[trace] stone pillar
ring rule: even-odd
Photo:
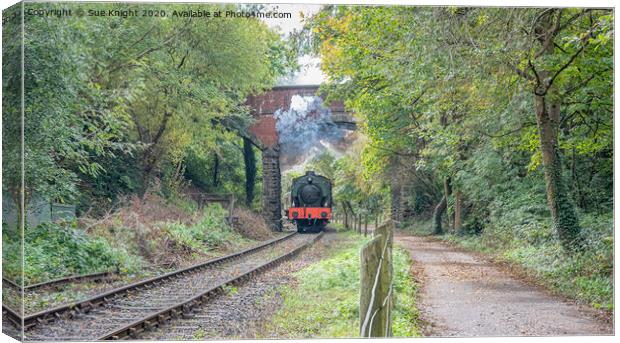
[[[281,178],[279,154],[279,148],[277,145],[262,150],[263,185],[262,204],[262,212],[268,226],[275,231],[282,231],[281,188]]]

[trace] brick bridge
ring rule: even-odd
[[[290,109],[291,100],[295,95],[302,96],[323,96],[318,93],[319,85],[306,85],[302,86],[278,86],[265,93],[249,97],[246,103],[251,109],[256,120],[249,130],[252,137],[252,141],[262,152],[263,181],[262,204],[262,213],[272,230],[280,231],[282,227],[281,188],[280,153],[278,134],[276,127],[276,119],[273,115],[279,110],[286,111]],[[344,104],[340,101],[331,101],[329,108],[331,112],[331,120],[338,126],[350,130],[355,130],[356,126],[355,120],[344,108]]]

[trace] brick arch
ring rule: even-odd
[[[291,99],[296,95],[303,96],[323,96],[318,93],[319,85],[303,85],[301,86],[280,86],[258,95],[250,96],[246,102],[256,120],[249,129],[253,142],[261,149],[262,155],[263,179],[262,206],[262,214],[272,230],[277,231],[282,231],[281,180],[279,145],[275,114],[279,110],[290,110]],[[347,129],[355,128],[355,123],[351,117],[345,110],[343,102],[339,101],[332,101],[329,107],[335,118],[341,118],[342,123]]]
[[[290,109],[291,100],[295,95],[304,96],[314,96],[318,95],[324,98],[324,94],[319,94],[319,85],[297,85],[295,86],[279,86],[259,95],[250,96],[245,104],[250,107],[252,115],[256,118],[255,123],[249,129],[251,134],[265,147],[270,147],[275,146],[278,142],[278,136],[276,128],[276,121],[274,114],[279,110],[286,111]],[[345,110],[343,101],[332,101],[329,107],[335,118],[349,118],[348,122],[343,121],[343,125],[355,124]]]

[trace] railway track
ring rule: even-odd
[[[26,285],[23,289],[17,282],[7,278],[2,278],[6,293],[3,298],[6,302],[2,304],[14,309],[18,309],[28,314],[42,311],[49,308],[53,308],[68,303],[73,303],[116,288],[174,270],[171,263],[167,263],[154,266],[150,266],[142,270],[141,275],[130,275],[116,271],[108,271],[86,274],[68,276],[44,282]],[[23,294],[24,309],[18,300]]]
[[[79,313],[87,312],[91,309],[107,302],[108,298],[124,294],[148,285],[186,274],[210,268],[224,262],[231,261],[246,255],[270,246],[280,241],[285,240],[293,236],[295,234],[290,234],[266,242],[257,246],[246,249],[242,251],[204,262],[158,276],[136,282],[93,296],[81,301],[55,307],[45,310],[26,315],[25,317],[15,316],[21,312],[3,305],[3,313],[9,320],[18,326],[24,325],[24,328],[27,329],[40,323],[46,323],[61,317],[71,317]],[[19,285],[15,285],[20,289]]]
[[[174,317],[191,315],[192,310],[210,298],[226,291],[228,286],[237,284],[293,255],[320,237],[316,235],[306,235],[290,234],[244,251],[122,287],[96,296],[80,302],[43,311],[22,318],[14,311],[3,306],[3,313],[15,323],[23,321],[27,340],[73,340],[118,339],[128,337],[137,337],[141,332],[157,326]]]
[[[19,309],[21,313],[34,313],[69,303],[74,303],[101,293],[135,282],[173,271],[172,263],[146,266],[139,275],[131,275],[117,271],[106,271],[95,273],[68,276],[48,281],[27,285],[23,288],[13,280],[6,278],[2,278],[2,283],[7,293],[3,298],[6,302],[2,304],[13,309]],[[23,294],[24,308],[19,300]]]

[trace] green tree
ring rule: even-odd
[[[563,169],[562,150],[572,147],[573,183],[578,184],[578,145],[585,156],[586,145],[599,152],[590,156],[604,156],[608,151],[609,102],[594,93],[609,95],[611,75],[611,13],[605,10],[575,9],[530,9],[371,7],[327,7],[308,21],[306,32],[310,39],[298,39],[322,56],[323,68],[330,80],[327,90],[335,97],[343,97],[347,106],[364,120],[362,128],[369,141],[364,153],[366,173],[386,173],[389,159],[396,158],[409,172],[416,189],[429,189],[436,204],[436,232],[441,232],[439,216],[445,207],[449,209],[448,221],[459,230],[463,224],[463,203],[468,195],[463,190],[470,190],[472,200],[480,194],[469,186],[465,175],[482,174],[475,161],[481,161],[479,152],[502,155],[502,163],[493,173],[516,173],[522,179],[541,165],[545,175],[547,200],[556,233],[567,251],[580,246],[579,224]],[[599,157],[593,170],[607,170],[604,157]]]

